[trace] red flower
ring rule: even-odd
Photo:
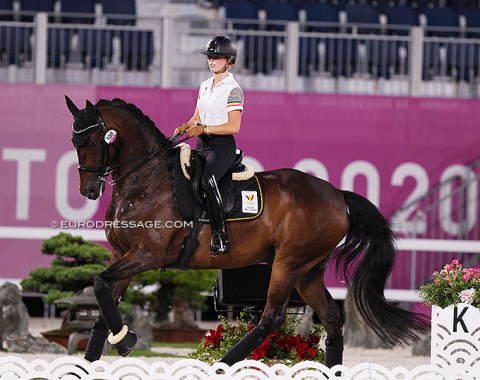
[[[276,343],[280,350],[285,350],[289,352],[291,351],[291,347],[290,347],[288,339],[284,337],[279,337],[276,341]]]
[[[219,324],[216,330],[210,329],[209,331],[209,335],[205,335],[205,340],[204,347],[206,348],[210,346],[216,347],[220,347],[220,342],[222,338],[224,331],[224,329],[223,324]]]
[[[320,337],[317,335],[313,335],[313,334],[309,336],[309,339],[308,339],[311,345],[314,346],[318,345],[320,341]]]
[[[271,340],[267,339],[258,347],[253,351],[251,355],[253,360],[258,360],[266,356],[270,350],[270,341]]]

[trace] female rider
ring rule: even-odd
[[[175,133],[186,131],[190,137],[199,137],[196,147],[197,151],[205,158],[205,166],[202,178],[202,185],[205,193],[212,229],[211,252],[213,256],[231,251],[231,246],[227,234],[222,199],[217,184],[230,168],[234,161],[236,153],[236,144],[233,135],[237,134],[240,130],[244,98],[243,91],[228,69],[235,64],[237,53],[236,45],[226,36],[216,36],[207,43],[206,50],[200,53],[207,56],[209,69],[214,74],[209,78],[201,83],[194,114],[189,121],[176,128]]]

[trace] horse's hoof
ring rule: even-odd
[[[136,334],[132,331],[128,331],[125,337],[119,342],[115,344],[115,347],[119,355],[123,356],[124,357],[128,355],[133,349],[138,340],[138,338]]]
[[[94,353],[92,353],[88,351],[86,351],[84,357],[84,359],[88,361],[89,362],[93,362],[99,360],[100,360],[101,356],[101,352],[100,354]]]

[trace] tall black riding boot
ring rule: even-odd
[[[214,176],[209,178],[205,191],[210,220],[212,231],[211,251],[212,257],[222,253],[227,253],[231,251],[231,246],[227,235],[225,222],[225,218],[222,199]]]

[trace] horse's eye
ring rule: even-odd
[[[98,142],[96,141],[92,142],[90,145],[92,148],[97,146]]]

